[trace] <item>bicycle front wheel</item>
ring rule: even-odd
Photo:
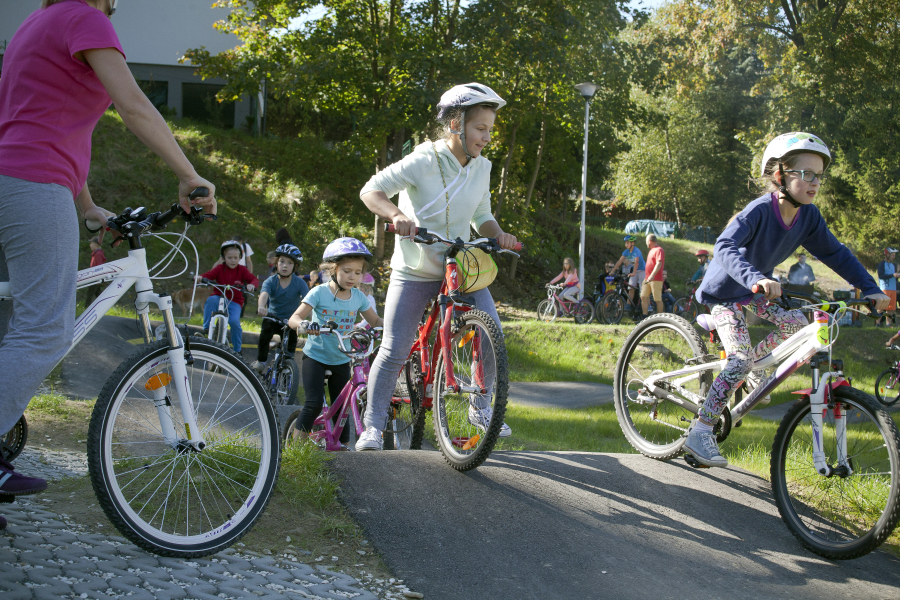
[[[126,538],[144,549],[163,556],[192,557],[207,556],[233,544],[249,530],[265,510],[277,480],[280,460],[279,430],[274,409],[255,372],[231,350],[202,338],[191,340],[192,364],[186,367],[192,407],[206,447],[197,450],[190,443],[174,384],[167,340],[143,347],[124,361],[106,383],[93,410],[88,435],[88,462],[93,489],[106,515]],[[164,437],[163,418],[174,428],[175,439]],[[165,385],[165,397],[158,401],[152,391]]]
[[[643,455],[660,460],[668,460],[679,454],[685,441],[684,434],[696,413],[672,401],[660,399],[646,389],[644,382],[648,377],[678,370],[707,360],[705,343],[695,329],[685,319],[665,312],[643,320],[626,339],[616,366],[614,384],[614,403],[619,424],[629,443]],[[704,401],[713,379],[711,370],[704,370],[689,376],[674,378],[659,377],[654,384],[675,395],[698,404]]]
[[[557,318],[558,310],[555,300],[545,299],[539,303],[537,310],[537,315],[539,320],[545,322],[552,322]]]
[[[275,384],[273,398],[273,402],[278,405],[291,405],[296,404],[297,389],[300,375],[299,368],[293,358],[283,357],[281,366],[275,374]]]
[[[900,397],[900,373],[897,368],[891,368],[881,373],[876,381],[875,388],[875,398],[882,404],[886,406],[890,406],[897,402]]]
[[[577,303],[573,311],[573,316],[576,323],[581,324],[589,323],[594,318],[594,310],[593,305],[590,300],[583,299]]]
[[[890,535],[900,518],[900,435],[892,419],[868,394],[847,386],[841,386],[833,390],[835,405],[825,411],[821,436],[826,463],[835,471],[829,476],[817,472],[813,458],[813,432],[808,395],[797,401],[783,418],[774,439],[771,458],[771,480],[776,504],[787,527],[803,546],[815,553],[830,559],[851,559],[867,554],[879,546]]]
[[[458,317],[459,327],[453,332],[447,352],[451,361],[449,365],[457,385],[452,387],[447,377],[447,366],[443,354],[437,362],[434,390],[433,423],[440,450],[447,461],[454,469],[464,471],[476,468],[486,460],[498,438],[505,414],[508,390],[508,369],[506,348],[500,329],[489,315],[479,310],[471,310]]]
[[[608,324],[618,324],[621,320],[624,314],[625,308],[625,301],[619,294],[613,291],[606,294],[598,301],[599,311],[602,321]]]

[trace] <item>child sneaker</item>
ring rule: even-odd
[[[470,405],[468,412],[468,417],[469,423],[473,425],[482,431],[486,431],[490,423],[492,416],[492,407],[487,407],[479,410]],[[503,422],[499,435],[501,438],[511,436],[511,428]]]
[[[266,367],[266,363],[257,360],[252,362],[250,366],[259,373],[262,374],[264,373]]]
[[[703,432],[697,431],[693,425],[689,430],[687,439],[684,445],[684,449],[690,453],[697,461],[706,466],[711,467],[726,467],[728,464],[728,460],[721,456],[713,431]]]
[[[356,451],[383,450],[383,441],[382,432],[376,428],[371,426],[366,428],[366,429],[359,438],[355,446]]]
[[[13,466],[3,458],[0,458],[0,495],[9,495],[13,496],[34,494],[46,490],[47,486],[46,480],[38,478],[28,477],[15,472]]]

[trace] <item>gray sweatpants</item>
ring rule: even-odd
[[[20,418],[39,385],[66,353],[72,342],[74,329],[76,278],[78,263],[78,219],[71,191],[61,185],[35,183],[0,175],[0,281],[10,281],[13,300],[0,302],[0,436],[6,433]]]
[[[401,370],[411,350],[422,315],[430,300],[439,293],[442,281],[404,281],[392,278],[386,295],[383,339],[376,359],[371,367],[368,382],[368,406],[364,420],[365,426],[384,430],[387,419],[389,404]],[[490,315],[500,327],[500,320],[488,288],[470,294],[476,302],[476,307]],[[489,386],[494,382],[486,382]]]

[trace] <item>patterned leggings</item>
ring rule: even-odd
[[[713,383],[703,406],[700,411],[700,420],[711,425],[717,421],[732,394],[742,383],[750,371],[753,362],[767,355],[781,342],[808,324],[807,320],[799,310],[787,311],[776,305],[768,303],[763,295],[757,293],[747,306],[753,313],[779,326],[779,332],[772,332],[756,346],[752,348],[746,322],[741,306],[737,303],[715,304],[710,306],[712,316],[715,321],[718,334],[726,351],[727,363]]]

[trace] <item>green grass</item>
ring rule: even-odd
[[[65,404],[68,398],[60,394],[53,392],[43,394],[39,394],[33,397],[28,406],[28,410],[33,413],[63,417],[64,418],[70,413]]]

